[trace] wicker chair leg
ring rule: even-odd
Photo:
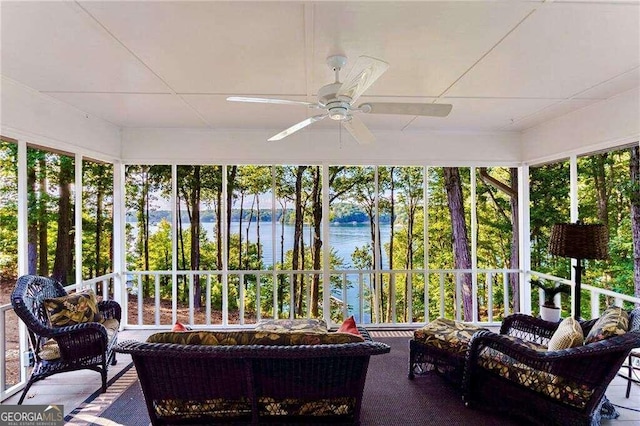
[[[415,377],[414,369],[415,359],[415,353],[413,347],[410,347],[409,362],[408,380],[413,380]]]
[[[102,363],[101,375],[102,379],[102,393],[105,393],[107,389],[107,363],[105,358]]]
[[[20,398],[18,402],[18,405],[21,405],[26,396],[28,391],[32,385],[33,385],[34,381],[30,380],[29,381],[25,387]]]

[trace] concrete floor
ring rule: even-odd
[[[109,386],[107,392],[98,396],[89,404],[82,403],[100,387],[100,377],[98,373],[90,371],[82,371],[58,374],[37,383],[32,386],[24,403],[36,405],[64,404],[65,416],[81,406],[81,410],[74,415],[74,420],[68,424],[78,425],[97,424],[107,426],[115,426],[115,423],[100,418],[99,414],[113,401],[132,383],[136,380],[135,370],[131,369],[113,385]],[[630,398],[625,398],[627,381],[617,376],[610,385],[606,394],[613,404],[622,407],[628,407],[639,411],[630,410],[617,407],[620,414],[619,419],[602,421],[603,425],[640,425],[640,385],[632,385]],[[127,330],[119,333],[119,340],[145,340],[154,330]],[[130,355],[117,354],[117,365],[109,369],[109,379],[120,373],[131,361]],[[373,337],[409,337],[412,333],[404,331],[394,331],[390,332],[372,332]],[[2,404],[16,404],[21,394],[17,394],[2,402]]]

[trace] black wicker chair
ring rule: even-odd
[[[601,409],[606,400],[605,391],[632,349],[640,346],[640,330],[634,329],[624,334],[586,345],[558,351],[540,351],[533,349],[511,337],[546,345],[559,325],[519,313],[505,318],[499,334],[488,331],[476,332],[471,340],[464,371],[463,398],[468,406],[480,407],[507,412],[536,424],[587,425],[600,425]],[[488,351],[493,359],[510,359],[519,368],[519,372],[491,369],[481,362],[482,354]],[[596,319],[580,323],[586,336]],[[565,393],[549,394],[549,386],[571,391]],[[640,315],[640,309],[636,309],[631,315]],[[547,385],[541,385],[545,380],[550,380]]]
[[[357,343],[280,346],[260,345],[197,345],[127,341],[119,343],[115,351],[131,355],[140,381],[152,425],[177,424],[215,424],[222,423],[245,424],[289,423],[300,424],[359,424],[361,403],[370,356],[390,352],[390,347],[383,343],[372,341],[365,329],[358,327],[366,341]]]
[[[106,328],[98,322],[90,322],[61,327],[51,327],[43,302],[46,299],[68,295],[62,285],[56,281],[49,278],[31,275],[19,277],[11,298],[14,311],[27,327],[34,363],[30,377],[18,403],[22,403],[30,387],[36,382],[57,373],[86,369],[102,373],[102,392],[106,392],[107,364],[115,365],[116,361],[113,348],[117,342],[117,330],[109,340]],[[116,301],[100,301],[97,306],[104,319],[114,319],[120,322],[121,316],[121,307]],[[52,339],[56,341],[61,356],[56,359],[44,360],[41,356],[43,345]]]

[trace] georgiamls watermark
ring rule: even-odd
[[[4,426],[64,426],[64,410],[63,405],[0,405],[0,423]]]

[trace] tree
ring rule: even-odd
[[[443,167],[446,189],[452,228],[452,238],[454,257],[454,265],[455,269],[471,269],[470,248],[467,232],[467,228],[465,220],[464,205],[460,176],[458,168],[452,167]],[[475,320],[472,314],[472,278],[469,273],[463,274],[462,287],[463,317],[465,321],[471,321]]]
[[[72,158],[61,155],[59,158],[59,172],[58,176],[59,192],[57,221],[58,227],[54,264],[52,274],[52,278],[64,284],[68,283],[68,277],[72,267],[74,248],[73,244],[74,238],[72,231],[73,216],[72,211],[70,185],[73,180],[73,175],[74,167]]]
[[[640,298],[640,149],[636,144],[631,150],[630,168],[631,186],[631,217],[632,237],[634,266],[634,295]]]

